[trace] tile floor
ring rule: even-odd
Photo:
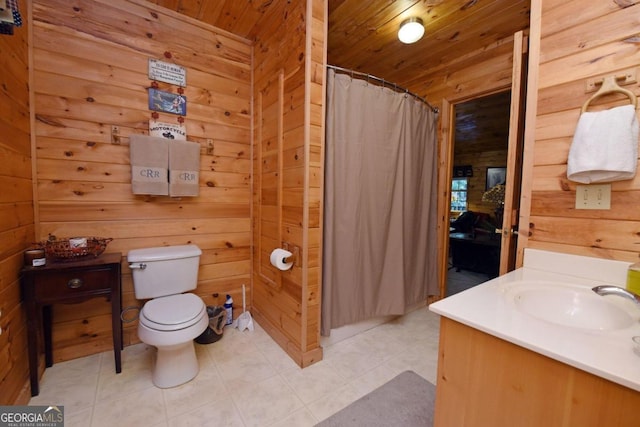
[[[447,284],[446,295],[447,297],[470,288],[491,279],[490,275],[462,270],[458,271],[454,268],[450,268],[447,273]]]
[[[253,332],[227,328],[221,341],[207,345],[196,345],[200,366],[199,375],[187,384],[171,389],[159,389],[152,385],[151,372],[154,349],[143,344],[126,347],[123,353],[123,372],[115,375],[112,351],[56,364],[45,371],[38,396],[31,399],[31,405],[64,405],[66,427],[109,426],[226,426],[284,426],[301,427],[314,425],[406,370],[412,370],[435,384],[437,359],[439,316],[422,307],[406,315],[324,348],[324,360],[301,370],[254,320],[256,327]]]

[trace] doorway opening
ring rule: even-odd
[[[449,296],[498,276],[500,267],[501,235],[497,232],[502,226],[507,162],[508,158],[511,92],[507,90],[454,104],[452,113],[453,147],[453,172],[450,184],[451,195],[449,205],[449,242],[448,264],[445,296]]]

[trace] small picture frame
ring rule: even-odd
[[[454,170],[453,175],[454,178],[467,177],[473,177],[473,167],[470,165],[464,165],[462,166],[454,166]]]
[[[186,116],[186,108],[187,100],[185,96],[181,94],[176,94],[160,90],[153,88],[149,88],[148,99],[149,109],[153,111],[165,112],[182,116]]]
[[[489,190],[495,186],[499,184],[504,184],[506,180],[506,167],[487,167],[486,174],[486,186],[485,190]]]

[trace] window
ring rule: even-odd
[[[453,178],[452,182],[451,201],[451,211],[467,211],[467,198],[468,178]]]

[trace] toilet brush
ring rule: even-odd
[[[245,285],[243,283],[242,288],[243,313],[237,318],[237,324],[236,322],[237,327],[241,333],[244,329],[248,329],[252,332],[254,329],[253,321],[250,313],[246,309],[246,294]]]

